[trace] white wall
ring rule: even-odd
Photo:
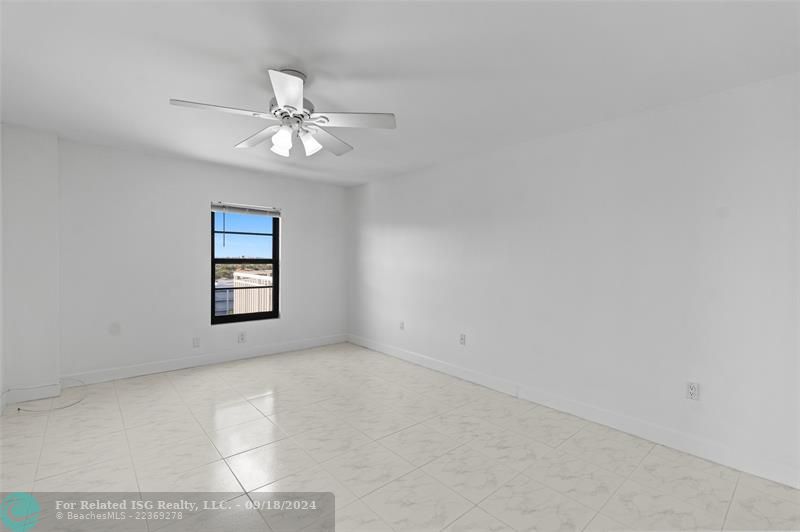
[[[345,241],[345,190],[339,187],[280,178],[218,166],[144,156],[62,141],[61,146],[62,213],[61,268],[63,317],[61,332],[64,374],[93,378],[106,377],[108,368],[141,365],[128,371],[139,374],[142,369],[159,369],[177,359],[192,358],[179,364],[207,361],[280,351],[342,340],[346,330]],[[209,202],[218,201],[280,207],[283,211],[281,253],[281,319],[238,324],[210,325],[210,269]],[[235,339],[238,331],[247,331],[247,345],[237,345]],[[112,322],[120,323],[121,335],[108,334]],[[200,336],[201,349],[192,349],[192,336]]]
[[[5,402],[11,402],[49,396],[59,393],[59,264],[59,182],[58,175],[59,155],[57,138],[50,134],[24,129],[3,127],[2,142],[3,155],[2,162],[3,183],[2,206],[3,272],[3,312],[4,390],[15,389],[5,395]]]
[[[800,395],[798,357],[798,100],[800,84],[794,76],[767,81],[544,139],[508,147],[500,152],[480,154],[480,136],[492,134],[491,127],[476,130],[474,156],[457,164],[354,189],[354,251],[350,306],[352,340],[508,391],[764,476],[800,486]],[[687,380],[701,383],[701,402],[684,398]],[[459,346],[459,333],[467,334],[467,347]]]
[[[307,182],[213,165],[77,143],[15,127],[3,126],[4,149],[15,155],[9,163],[4,157],[6,290],[5,295],[7,387],[15,388],[43,378],[43,370],[56,382],[59,376],[96,381],[343,341],[346,331],[346,281],[345,188]],[[281,319],[210,326],[210,201],[222,201],[282,208]],[[47,361],[30,358],[35,348],[50,357]],[[248,333],[246,344],[235,343],[239,330]],[[200,349],[191,347],[194,336],[200,337]],[[113,331],[113,323],[119,323],[119,335]],[[55,309],[61,306],[60,321]]]
[[[2,166],[2,128],[0,128],[0,414],[5,406],[6,400],[5,374],[4,367],[5,365],[3,331],[3,292],[2,265],[3,261],[2,222]]]

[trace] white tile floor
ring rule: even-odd
[[[61,398],[33,403],[29,408],[49,408],[89,392],[79,405],[45,414],[17,413],[12,406],[0,419],[0,491],[332,491],[336,495],[337,531],[427,530],[476,531],[527,530],[674,530],[678,529],[749,530],[800,530],[800,492],[545,407],[521,400],[349,344],[129,379],[66,390]]]

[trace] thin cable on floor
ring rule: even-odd
[[[15,409],[19,412],[34,413],[46,413],[66,409],[81,403],[88,395],[88,391],[86,391],[87,384],[79,379],[71,378],[62,378],[59,383],[63,383],[66,381],[70,381],[78,383],[78,384],[69,388],[83,388],[83,394],[77,399],[64,405],[54,406],[50,406],[47,408],[38,409],[32,408],[26,408],[18,405]],[[58,397],[57,397],[52,399],[53,403]]]

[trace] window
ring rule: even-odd
[[[211,276],[212,282],[211,323],[215,324],[275,318],[279,317],[279,234],[280,220],[278,211],[250,207],[214,204],[211,210]]]

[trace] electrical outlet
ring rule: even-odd
[[[199,348],[200,346],[200,337],[193,337],[192,340],[192,347],[195,348]]]
[[[466,346],[466,335],[462,333],[461,335],[460,333],[460,337],[459,341],[460,345],[465,346]]]
[[[699,387],[700,387],[699,383],[689,382],[686,388],[686,397],[691,400],[699,400]]]
[[[120,336],[121,334],[121,324],[118,322],[113,322],[109,324],[108,330],[110,335],[115,336]]]
[[[401,321],[399,325],[400,330],[405,330],[405,325],[404,321]]]
[[[246,343],[246,333],[242,331],[243,332],[239,332],[237,338],[237,343],[242,344],[242,343]]]

